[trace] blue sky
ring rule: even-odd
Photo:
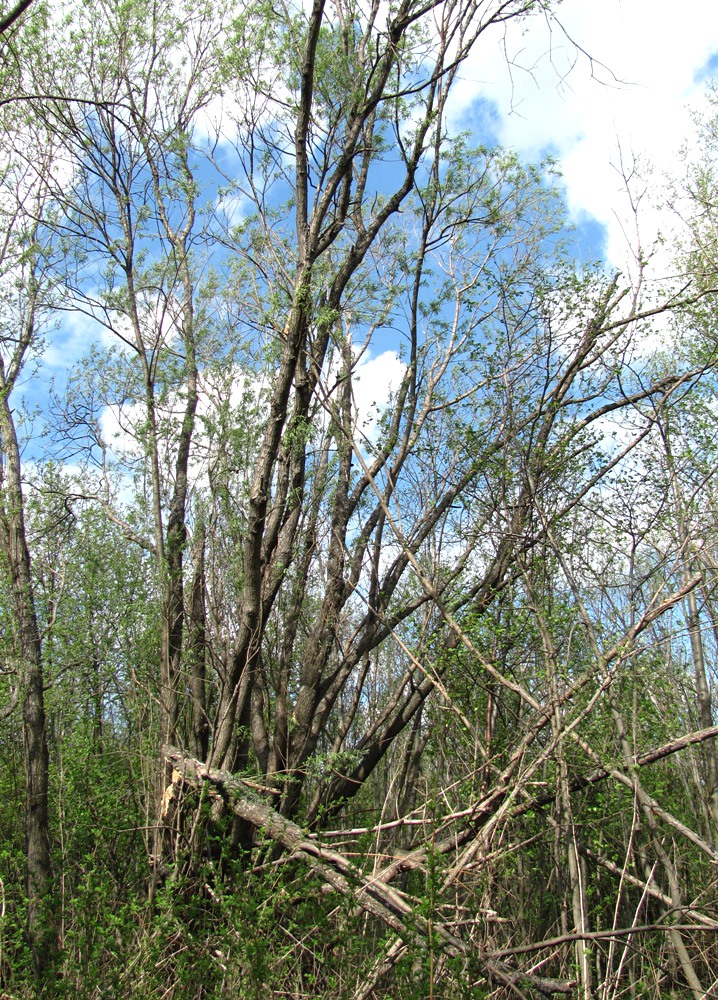
[[[713,0],[691,0],[679,7],[667,0],[566,0],[556,8],[557,26],[538,16],[509,24],[503,37],[485,40],[462,70],[462,80],[451,111],[457,122],[470,115],[477,97],[490,100],[498,139],[534,160],[547,150],[557,157],[563,170],[569,207],[576,221],[595,220],[605,229],[605,249],[612,267],[626,264],[626,233],[631,227],[622,174],[636,156],[650,194],[658,196],[663,176],[683,171],[678,152],[694,133],[692,113],[705,107],[705,88],[712,72],[718,71],[718,9]],[[660,218],[645,198],[645,237],[670,225],[667,217]]]
[[[641,162],[635,183],[650,190],[642,205],[643,242],[650,242],[658,229],[666,230],[673,221],[655,205],[664,174],[681,174],[679,151],[693,132],[691,112],[704,106],[704,94],[711,72],[718,68],[718,13],[710,0],[694,0],[676,15],[676,7],[661,0],[566,0],[558,7],[558,25],[538,16],[486,34],[465,66],[449,112],[453,129],[474,129],[484,141],[488,135],[516,150],[522,157],[535,161],[548,152],[557,158],[563,173],[567,205],[578,228],[579,252],[587,261],[605,252],[609,266],[630,270],[630,244],[634,234],[622,174],[632,169],[634,156]],[[93,335],[90,322],[79,316],[65,316],[62,328],[45,358],[45,375],[55,374],[62,383],[65,366],[86,353]],[[372,370],[371,382],[375,395],[383,396],[379,369]],[[41,386],[28,387],[30,396]]]

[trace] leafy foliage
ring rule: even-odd
[[[554,164],[523,165],[514,154],[447,130],[449,99],[466,55],[505,20],[555,12],[548,2],[334,3],[276,10],[265,3],[157,6],[142,0],[48,9],[36,2],[4,38],[0,79],[0,244],[0,793],[0,985],[14,996],[403,998],[545,996],[708,996],[716,969],[718,774],[715,740],[715,337],[715,123],[705,123],[705,161],[690,169],[691,226],[678,285],[650,298],[644,259],[637,284],[576,263]],[[655,323],[671,324],[672,347],[649,355],[642,344]],[[60,373],[48,397],[38,387],[51,362]]]

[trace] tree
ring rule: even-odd
[[[28,8],[31,4],[33,0],[21,0],[0,18],[0,35],[6,34],[9,30]]]
[[[554,172],[448,132],[447,112],[461,65],[481,35],[514,18],[555,14],[546,2],[401,2],[393,7],[316,2],[311,9],[158,8],[140,1],[69,11],[67,47],[22,70],[15,90],[27,100],[27,119],[52,136],[55,172],[43,170],[48,196],[35,210],[34,263],[55,282],[53,306],[82,315],[87,333],[112,335],[112,348],[97,342],[55,396],[54,459],[82,459],[81,477],[48,472],[33,511],[36,539],[32,585],[47,639],[37,653],[46,678],[74,677],[78,691],[56,684],[52,698],[77,731],[52,735],[58,761],[82,760],[88,774],[151,743],[162,785],[148,798],[145,774],[136,781],[132,817],[153,813],[157,828],[146,925],[103,951],[115,993],[128,990],[129,974],[111,948],[134,950],[144,992],[189,989],[201,958],[208,991],[265,991],[358,997],[492,991],[617,996],[624,987],[704,993],[712,962],[715,893],[700,893],[716,851],[690,814],[694,801],[684,761],[714,737],[708,702],[695,726],[684,702],[662,714],[638,682],[686,683],[676,667],[678,608],[710,593],[691,560],[678,561],[664,468],[653,492],[641,487],[658,440],[668,441],[715,364],[711,348],[663,369],[642,353],[639,341],[656,316],[705,308],[713,285],[689,274],[680,289],[651,300],[642,254],[637,283],[575,264]],[[68,841],[58,808],[65,876],[75,887],[75,859],[113,810],[83,778],[92,816]],[[129,613],[118,607],[122,583],[143,601]],[[119,725],[110,725],[110,691],[125,698]],[[252,928],[261,925],[271,943],[260,962]],[[329,934],[343,979],[323,958]],[[53,503],[75,521],[60,533]],[[158,619],[162,638],[152,673],[154,624]],[[73,929],[81,925],[73,903],[62,909]],[[66,566],[67,584],[55,590],[56,564]]]
[[[216,92],[210,61],[223,15],[210,27],[209,10],[199,8],[193,21],[152,7],[133,6],[76,16],[71,57],[37,71],[39,85],[62,94],[72,89],[76,98],[44,101],[38,111],[58,140],[71,165],[72,181],[68,191],[56,186],[52,194],[65,215],[57,235],[68,246],[75,271],[64,275],[79,308],[112,333],[120,345],[119,365],[129,393],[143,411],[143,424],[139,436],[150,466],[151,514],[148,538],[140,539],[128,527],[128,536],[154,552],[163,589],[163,634],[160,673],[162,739],[175,739],[184,615],[183,561],[186,533],[189,460],[197,408],[198,351],[203,317],[197,311],[196,266],[192,248],[203,236],[197,225],[197,190],[191,146],[195,117]],[[163,460],[159,410],[170,392],[179,411],[177,434]],[[102,73],[77,58],[85,49],[103,58]],[[185,50],[189,50],[189,66],[172,64]],[[101,283],[96,285],[96,267],[104,269]]]
[[[16,154],[17,142],[29,139],[21,120],[6,112],[3,124],[8,141],[0,166],[2,189],[2,243],[0,247],[0,452],[3,464],[0,485],[0,551],[11,611],[11,671],[15,678],[17,700],[22,710],[22,739],[25,785],[25,817],[27,932],[35,970],[41,980],[51,964],[54,956],[51,886],[52,867],[48,819],[49,762],[46,728],[42,644],[35,601],[30,553],[27,542],[20,435],[16,414],[18,387],[33,363],[46,321],[48,282],[39,221],[47,201],[46,178],[51,152],[35,145],[36,160],[27,165]]]

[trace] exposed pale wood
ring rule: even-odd
[[[296,856],[303,857],[314,871],[341,895],[353,898],[360,907],[396,932],[401,939],[423,948],[431,935],[439,939],[443,951],[453,957],[469,954],[473,947],[457,936],[445,925],[435,920],[429,921],[410,906],[406,899],[389,885],[365,874],[360,868],[341,854],[312,839],[296,824],[282,816],[255,793],[249,784],[227,772],[211,768],[175,747],[163,747],[163,761],[173,768],[173,785],[176,789],[183,783],[198,788],[208,782],[237,816]],[[570,994],[575,984],[525,973],[487,957],[483,964],[488,975],[505,985],[518,985],[524,982],[543,995]]]

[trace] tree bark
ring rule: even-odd
[[[225,771],[213,770],[174,747],[163,747],[163,760],[171,766],[177,793],[167,801],[175,801],[179,797],[179,789],[183,783],[197,788],[208,782],[216,795],[222,798],[236,816],[276,842],[293,855],[302,857],[316,873],[341,895],[350,899],[368,913],[399,934],[403,940],[423,949],[431,936],[439,941],[441,949],[448,955],[455,958],[468,955],[474,948],[442,923],[423,917],[406,901],[406,897],[385,883],[365,874],[359,867],[339,853],[308,837],[301,828],[281,815],[264,802],[249,785]],[[575,984],[519,971],[503,963],[485,959],[481,962],[489,976],[505,985],[527,984],[543,995],[571,994]]]
[[[50,899],[52,873],[48,811],[49,755],[47,746],[42,649],[33,594],[30,557],[26,536],[19,446],[11,409],[4,365],[0,362],[3,392],[0,396],[0,431],[4,461],[0,516],[0,545],[10,574],[12,607],[15,619],[14,636],[23,722],[23,755],[25,778],[25,832],[26,854],[27,933],[37,980],[43,980],[54,959],[56,946]]]

